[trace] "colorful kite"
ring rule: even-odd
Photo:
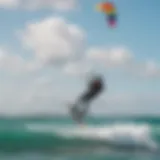
[[[116,9],[113,3],[111,2],[103,2],[105,3],[101,3],[96,6],[97,10],[98,10],[106,14],[107,14],[107,21],[109,26],[111,27],[115,27],[116,26],[117,16]]]

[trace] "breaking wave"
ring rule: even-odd
[[[57,126],[51,125],[25,124],[21,129],[7,130],[0,131],[0,151],[22,151],[26,150],[31,151],[35,150],[40,151],[52,151],[52,152],[63,149],[71,149],[100,147],[104,147],[118,149],[140,149],[154,151],[158,150],[158,146],[160,138],[160,130],[156,127],[151,126],[146,124],[116,124],[100,126],[92,126],[92,125],[80,127],[81,126],[69,125]]]

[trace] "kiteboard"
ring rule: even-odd
[[[84,114],[82,110],[79,110],[79,106],[76,106],[80,104],[74,104],[72,103],[71,105],[71,103],[67,106],[70,106],[68,108],[70,116],[71,116],[72,120],[78,124],[79,126],[84,127],[85,125],[83,121],[82,123],[84,115]]]

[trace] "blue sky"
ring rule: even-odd
[[[16,109],[16,113],[26,112],[25,107],[28,105],[36,106],[34,112],[39,111],[38,104],[34,99],[37,95],[44,99],[41,104],[42,111],[52,111],[57,113],[57,108],[51,106],[56,106],[53,101],[53,97],[62,94],[64,99],[78,95],[84,88],[85,78],[79,78],[79,77],[63,73],[62,71],[69,62],[63,59],[63,65],[45,65],[40,63],[50,64],[54,62],[50,62],[49,57],[55,61],[55,55],[59,53],[54,46],[48,51],[48,46],[47,42],[52,43],[48,41],[54,37],[48,38],[47,23],[46,19],[51,18],[50,22],[53,26],[55,17],[63,19],[67,25],[64,27],[69,27],[69,24],[76,24],[85,35],[84,42],[85,44],[83,56],[87,55],[89,49],[95,48],[102,49],[115,49],[120,47],[124,49],[128,56],[130,53],[133,57],[131,61],[134,74],[129,68],[128,63],[123,66],[116,61],[106,59],[104,66],[109,62],[111,66],[109,68],[105,67],[100,67],[103,62],[98,60],[94,68],[99,69],[106,79],[108,86],[108,92],[102,95],[102,98],[96,101],[93,108],[93,112],[98,112],[115,113],[118,106],[117,113],[126,113],[130,112],[143,113],[160,113],[159,104],[160,84],[159,86],[160,72],[159,64],[160,58],[160,47],[159,43],[160,39],[160,21],[157,19],[160,14],[160,1],[156,0],[152,1],[148,0],[114,0],[118,14],[117,28],[111,30],[107,25],[104,14],[95,10],[95,5],[102,1],[96,0],[77,0],[77,5],[67,11],[59,10],[53,5],[51,9],[51,4],[46,5],[47,9],[43,9],[43,5],[38,5],[44,0],[37,0],[34,10],[24,9],[23,3],[20,3],[18,7],[11,5],[0,3],[0,19],[1,23],[0,28],[0,48],[2,48],[3,57],[0,63],[3,63],[0,74],[2,78],[0,82],[3,89],[1,94],[10,90],[17,92],[17,96],[6,97],[2,96],[0,102],[4,107],[8,106],[8,109],[4,109],[3,113],[6,114],[13,104],[8,104],[11,98],[15,99],[14,105]],[[21,69],[29,64],[26,58],[32,55],[31,65],[37,67],[37,62],[41,67],[31,72],[22,71],[19,73],[15,72],[13,68],[17,65],[16,71]],[[29,96],[27,103],[25,102],[19,102],[19,96],[23,91],[22,98]],[[149,71],[145,62],[153,61],[153,68]],[[40,79],[44,80],[39,86],[34,86],[32,82]],[[106,55],[101,54],[101,51],[99,50],[98,56],[111,56],[110,51],[106,51]],[[80,43],[81,43],[80,34],[72,36]],[[30,24],[37,24],[34,32],[31,32]],[[15,83],[17,85],[21,84],[19,91],[16,91]],[[101,99],[105,99],[107,106],[101,104]],[[102,105],[100,111],[97,111],[96,105]],[[16,62],[14,56],[20,58],[24,63],[19,62],[19,58]],[[125,55],[123,53],[120,61],[124,62]],[[40,28],[41,21],[46,28]],[[48,53],[42,53],[38,46]],[[27,88],[31,88],[30,92],[25,93]],[[39,92],[46,93],[45,98],[43,94],[39,95]],[[54,33],[59,37],[56,32],[48,34],[54,36]],[[41,43],[37,37],[44,39]],[[72,3],[68,0],[65,1],[63,5],[68,1],[68,4]],[[79,46],[73,51],[78,52]],[[54,88],[51,89],[46,87],[50,85]],[[46,110],[44,109],[46,104],[49,106]],[[93,64],[92,58],[88,63]],[[112,63],[117,63],[115,68]],[[119,97],[117,103],[115,103],[117,97]],[[10,66],[13,61],[14,67]],[[43,54],[44,61],[40,55]],[[25,105],[21,108],[16,106],[21,106]],[[71,43],[70,46],[75,47]],[[31,113],[33,109],[29,109]],[[62,112],[59,108],[58,112]],[[21,30],[21,35],[18,34]],[[79,66],[80,70],[83,67]]]
[[[31,12],[22,10],[22,9],[18,10],[0,9],[1,31],[1,37],[0,41],[4,44],[8,43],[9,39],[13,40],[15,36],[14,31],[19,28],[22,28],[26,22],[39,19],[56,14],[64,16],[73,22],[80,25],[87,31],[88,39],[88,43],[91,45],[102,45],[107,43],[109,45],[126,45],[133,50],[138,57],[143,58],[147,56],[150,57],[156,56],[159,57],[157,52],[159,51],[159,47],[158,43],[160,39],[160,35],[158,32],[160,26],[160,22],[158,21],[159,9],[160,2],[157,0],[152,1],[148,0],[143,0],[139,1],[137,0],[133,1],[133,0],[129,1],[125,0],[114,0],[117,7],[118,15],[118,26],[113,32],[107,27],[105,19],[105,14],[97,12],[94,8],[96,4],[100,2],[99,0],[87,1],[81,0],[80,5],[80,11],[78,8],[76,12],[69,12],[66,17],[66,13],[58,13],[54,11],[50,10],[40,10]],[[12,40],[11,44],[12,46],[13,42]]]

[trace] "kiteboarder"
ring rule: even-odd
[[[88,88],[79,98],[77,102],[73,106],[71,109],[71,114],[73,119],[77,121],[78,123],[82,123],[82,121],[87,113],[89,107],[91,102],[104,90],[104,81],[102,77],[103,76],[96,76],[94,77],[93,77],[89,83]]]

